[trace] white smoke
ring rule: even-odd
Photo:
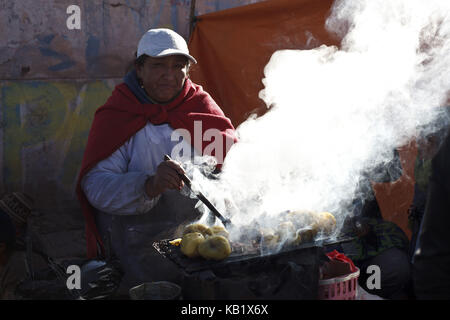
[[[231,217],[234,224],[246,224],[263,216],[276,218],[281,211],[299,209],[323,210],[345,214],[345,207],[358,193],[358,185],[363,173],[390,162],[393,150],[405,144],[421,133],[430,133],[437,129],[450,88],[450,1],[412,0],[381,0],[347,1],[341,0],[335,2],[326,24],[327,29],[338,34],[343,39],[340,48],[324,45],[312,50],[281,50],[274,53],[264,70],[264,89],[259,94],[270,109],[262,118],[251,117],[237,128],[240,143],[234,145],[228,154],[219,181],[202,180],[198,174],[195,181],[223,214]]]

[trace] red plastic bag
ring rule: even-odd
[[[339,251],[335,250],[326,254],[330,259],[331,260],[338,260],[338,261],[347,263],[351,266],[350,267],[351,272],[356,272],[357,270],[357,269],[352,260],[343,254],[338,252]]]
[[[326,279],[338,277],[347,275],[353,273],[357,271],[357,269],[352,260],[343,254],[335,250],[326,254],[330,260],[330,261],[324,263],[320,270],[321,274],[320,279]]]

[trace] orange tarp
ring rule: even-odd
[[[194,82],[202,85],[218,103],[236,127],[248,118],[251,113],[263,114],[267,109],[263,101],[257,95],[264,87],[261,81],[264,77],[264,68],[274,51],[282,49],[309,49],[323,45],[339,45],[340,41],[327,32],[324,28],[333,0],[269,0],[254,4],[216,12],[199,16],[189,42],[190,51],[199,63],[192,68],[190,75]],[[384,218],[395,222],[410,236],[407,226],[407,210],[412,200],[413,180],[413,168],[416,150],[410,145],[400,152],[404,170],[404,176],[394,184],[382,184],[374,186]]]

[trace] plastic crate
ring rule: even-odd
[[[357,295],[358,285],[358,278],[361,271],[357,268],[356,272],[346,275],[338,277],[327,279],[319,280],[319,284],[318,297],[319,300],[355,300]]]

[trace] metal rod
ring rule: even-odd
[[[227,226],[231,225],[231,220],[227,218],[224,217],[207,198],[199,191],[194,191],[192,188],[192,182],[189,178],[189,177],[184,174],[179,174],[179,175],[183,181],[187,185],[200,201],[202,201],[214,215],[220,219],[223,224],[227,227]],[[172,160],[168,155],[165,155],[164,158],[165,161]]]

